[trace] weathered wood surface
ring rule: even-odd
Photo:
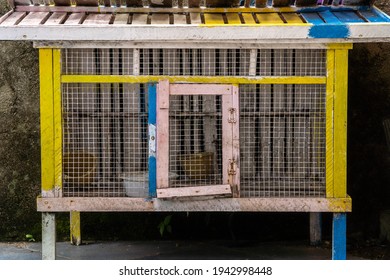
[[[88,198],[83,197],[79,198],[37,198],[37,208],[39,212],[67,212],[71,211],[90,212],[104,212],[108,211],[113,212],[133,211],[137,212],[172,211],[186,211],[190,212],[195,211],[223,211],[233,212],[237,211],[252,212],[350,212],[352,208],[352,202],[351,198],[296,198],[226,198],[208,199],[204,198],[199,200],[189,199],[180,199],[172,200],[133,198]]]
[[[175,188],[157,189],[157,197],[161,199],[166,198],[172,198],[189,197],[212,196],[227,195],[231,195],[232,193],[230,185],[213,185],[211,186],[207,186]]]

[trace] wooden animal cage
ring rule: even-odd
[[[42,195],[37,200],[38,210],[43,214],[43,259],[55,258],[55,212],[71,212],[72,238],[80,242],[80,212],[107,211],[233,211],[334,213],[333,259],[343,259],[346,255],[346,212],[351,211],[351,200],[346,191],[346,143],[348,52],[354,42],[388,41],[390,37],[390,18],[366,1],[259,1],[255,3],[232,1],[179,1],[176,7],[169,0],[160,7],[153,0],[148,7],[140,1],[105,1],[101,3],[95,0],[73,1],[66,0],[44,1],[17,0],[11,3],[14,9],[0,19],[0,40],[32,40],[39,50],[41,94]]]

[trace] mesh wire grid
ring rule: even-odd
[[[241,195],[245,197],[264,197],[323,196],[325,191],[325,85],[240,85],[240,98]],[[125,187],[145,187],[148,151],[147,140],[147,94],[145,84],[64,84],[62,88],[63,114],[64,196],[147,196],[143,191],[131,193]],[[290,49],[259,49],[254,51],[242,49],[66,49],[62,53],[62,74],[109,75],[241,76],[326,76],[326,50]],[[221,138],[223,134],[221,125],[220,100],[218,96],[176,96],[171,98],[170,127],[170,171],[175,175],[170,180],[170,186],[178,186],[218,184],[221,180]],[[211,161],[204,176],[191,169]],[[191,155],[198,155],[198,163],[189,164]]]

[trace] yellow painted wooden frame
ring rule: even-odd
[[[61,72],[60,49],[39,49],[40,80],[40,106],[41,128],[41,180],[42,196],[52,197],[60,195],[62,186],[62,119],[61,96]]]

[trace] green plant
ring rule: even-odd
[[[172,227],[170,223],[171,223],[172,215],[169,215],[164,218],[164,219],[158,226],[159,231],[161,236],[165,235],[164,234],[164,232],[172,233]]]
[[[29,242],[35,242],[35,240],[32,234],[26,234],[26,238],[28,241]]]

